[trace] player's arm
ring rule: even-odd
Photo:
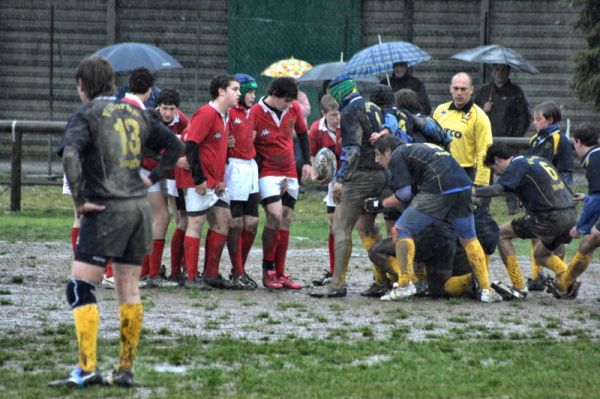
[[[360,155],[361,144],[363,132],[362,126],[358,118],[352,114],[343,113],[341,121],[342,139],[342,149],[340,157],[340,164],[336,176],[336,182],[343,184],[345,180],[349,178],[354,170],[357,168]]]
[[[152,120],[151,123],[152,129],[145,146],[156,151],[163,151],[159,162],[148,177],[152,183],[156,183],[164,177],[168,171],[171,171],[184,151],[184,146],[176,135],[171,132],[167,127],[157,121]]]
[[[498,183],[491,185],[483,187],[478,187],[474,188],[473,192],[474,196],[479,197],[490,197],[499,196],[504,194],[505,190],[504,186]]]

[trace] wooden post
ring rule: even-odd
[[[107,0],[106,33],[106,43],[111,44],[115,43],[116,39],[116,0]]]
[[[14,212],[19,212],[21,209],[21,180],[22,172],[21,168],[22,154],[22,133],[17,130],[17,122],[15,119],[12,123],[12,145],[11,168],[11,191],[10,210]]]
[[[404,41],[412,43],[414,34],[414,0],[404,0],[404,7],[403,16],[404,28],[403,39]]]
[[[481,0],[480,17],[480,45],[488,45],[490,41],[490,0]],[[481,64],[480,68],[482,80],[481,79],[481,84],[485,84],[487,76],[487,64]]]

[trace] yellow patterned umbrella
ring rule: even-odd
[[[312,68],[312,65],[307,62],[291,57],[291,58],[278,61],[272,64],[263,71],[261,75],[275,78],[284,77],[291,77],[296,79],[302,76],[307,71]]]

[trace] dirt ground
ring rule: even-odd
[[[556,300],[548,293],[534,292],[524,301],[484,304],[467,299],[437,300],[418,298],[403,302],[391,303],[361,297],[358,293],[370,284],[370,265],[363,249],[355,247],[348,276],[348,297],[335,299],[312,299],[307,294],[307,290],[271,292],[261,288],[255,291],[223,291],[202,292],[182,289],[142,290],[145,307],[145,328],[165,335],[194,334],[207,338],[230,336],[256,341],[276,340],[284,337],[327,338],[338,337],[342,339],[357,337],[390,338],[398,330],[410,339],[418,340],[459,334],[463,336],[519,339],[543,335],[563,339],[584,336],[598,338],[600,334],[600,266],[596,260],[585,273],[579,297],[575,300]],[[71,257],[70,242],[29,243],[0,241],[0,334],[13,333],[30,335],[41,329],[72,323],[71,314],[64,297],[64,282],[69,273]],[[287,269],[293,277],[309,286],[310,280],[321,275],[328,262],[326,248],[289,250]],[[118,335],[116,292],[98,287],[97,295],[101,310],[101,337],[112,338]],[[250,253],[248,271],[255,279],[260,276],[260,249],[255,249]],[[491,279],[508,279],[499,258],[492,256]],[[229,270],[228,255],[224,254],[220,271],[226,275]],[[525,274],[529,273],[528,258],[520,258]]]

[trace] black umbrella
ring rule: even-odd
[[[520,54],[514,50],[497,45],[487,45],[465,50],[455,54],[450,58],[468,62],[492,64],[501,64],[508,65],[522,71],[532,74],[538,74],[539,72],[536,67],[526,61],[526,59]]]

